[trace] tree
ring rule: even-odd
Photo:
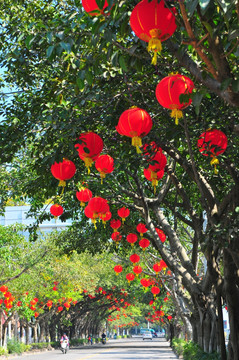
[[[150,231],[150,239],[155,248],[173,272],[178,284],[178,293],[189,305],[195,340],[210,353],[220,342],[222,359],[226,359],[221,313],[221,299],[227,303],[230,316],[231,337],[229,347],[229,359],[238,359],[239,350],[237,269],[238,189],[237,159],[238,155],[238,69],[237,65],[238,49],[237,29],[238,15],[238,2],[212,1],[202,3],[198,1],[176,2],[178,29],[172,38],[166,41],[161,55],[156,66],[150,65],[150,58],[145,49],[145,44],[135,37],[128,24],[128,14],[137,3],[133,1],[117,3],[106,17],[91,17],[82,10],[78,1],[20,3],[16,1],[0,9],[4,24],[1,34],[1,63],[6,67],[5,82],[16,85],[18,91],[11,104],[3,102],[2,115],[7,119],[1,125],[2,163],[12,162],[13,168],[17,158],[24,162],[27,177],[21,183],[16,192],[28,195],[32,203],[32,210],[38,213],[46,199],[59,196],[55,180],[50,173],[50,165],[66,156],[74,160],[79,170],[64,192],[65,212],[61,218],[71,217],[82,225],[84,217],[73,194],[82,181],[86,181],[93,193],[107,198],[115,217],[117,207],[124,205],[129,207],[132,212],[129,232],[142,219]],[[121,113],[134,104],[150,112],[154,122],[153,131],[145,138],[145,142],[155,141],[167,153],[168,163],[162,184],[155,195],[143,176],[143,168],[147,161],[130,146],[128,140],[118,135],[114,128]],[[156,102],[154,92],[158,81],[172,71],[178,71],[193,79],[197,88],[192,97],[194,107],[188,107],[178,127],[174,125],[167,111]],[[83,131],[95,131],[104,138],[104,151],[116,158],[114,176],[108,176],[103,187],[99,185],[98,174],[94,169],[88,177],[74,149],[75,138]],[[197,148],[197,140],[200,134],[210,127],[217,127],[226,133],[229,143],[226,153],[221,156],[219,174],[215,175],[209,165],[208,159],[200,154]],[[97,229],[98,239],[89,230],[89,238],[98,246],[106,246],[109,238],[109,230]],[[197,273],[199,250],[205,255],[208,265],[202,280]],[[170,239],[168,247],[162,244],[155,230],[159,225]],[[182,228],[191,233],[191,245],[182,241]],[[219,337],[216,344],[217,313],[219,318]],[[86,234],[79,228],[76,232],[82,239]],[[166,1],[166,6],[171,7],[171,2]],[[184,284],[185,292],[179,285]]]

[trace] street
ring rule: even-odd
[[[61,350],[57,350],[32,354],[30,354],[14,357],[14,359],[21,360],[55,360],[59,359],[72,360],[86,360],[90,359],[94,360],[123,360],[127,359],[134,360],[142,360],[140,359],[154,360],[158,359],[163,360],[177,359],[176,355],[172,352],[168,342],[161,338],[157,339],[143,341],[141,337],[136,338],[113,340],[109,340],[106,345],[102,345],[102,344],[77,348],[71,348],[67,354],[62,354]]]

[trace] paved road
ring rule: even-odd
[[[17,360],[60,360],[58,359],[67,360],[131,360],[166,360],[177,359],[169,346],[169,343],[162,339],[144,340],[143,342],[142,338],[133,338],[131,339],[109,340],[106,345],[99,344],[101,345],[86,346],[79,348],[71,348],[67,354],[62,354],[60,350],[46,352],[35,354],[31,354],[14,357]]]

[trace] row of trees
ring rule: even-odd
[[[0,13],[3,23],[0,37],[1,49],[0,60],[5,69],[3,84],[15,86],[13,100],[9,103],[3,93],[2,102],[1,145],[2,170],[5,176],[1,179],[2,206],[9,196],[21,200],[27,197],[31,203],[33,212],[40,221],[50,216],[41,212],[46,199],[59,197],[56,180],[51,176],[50,169],[51,164],[66,157],[74,161],[78,172],[68,184],[61,200],[65,210],[60,219],[73,218],[74,224],[65,237],[63,244],[65,252],[89,250],[94,253],[112,247],[122,259],[128,252],[122,245],[117,250],[110,240],[110,228],[99,226],[96,231],[89,224],[79,206],[75,194],[82,182],[86,182],[95,195],[102,196],[108,200],[113,216],[117,217],[117,209],[124,205],[131,210],[130,222],[123,227],[123,235],[133,231],[140,221],[145,223],[149,231],[149,238],[153,247],[151,264],[155,255],[163,259],[171,271],[180,311],[189,330],[191,325],[193,339],[207,352],[220,351],[222,359],[239,359],[238,266],[238,135],[238,1],[215,0],[174,2],[177,9],[177,30],[172,38],[163,43],[164,48],[156,66],[152,66],[143,42],[134,36],[129,26],[129,15],[137,2],[133,0],[114,4],[108,17],[91,17],[83,10],[79,1],[38,1],[21,3],[12,0],[7,6],[0,6]],[[146,143],[154,140],[163,150],[167,157],[166,173],[155,194],[143,175],[144,159],[132,149],[128,139],[117,134],[115,127],[122,112],[133,105],[146,109],[153,117],[153,129],[145,139]],[[193,106],[187,108],[179,126],[175,126],[168,112],[157,103],[155,96],[155,89],[158,82],[170,72],[178,72],[188,76],[194,81],[196,89],[193,95]],[[95,131],[104,139],[104,151],[115,159],[115,169],[112,177],[108,175],[102,186],[94,168],[89,176],[74,148],[77,136],[84,131]],[[200,154],[197,147],[197,140],[201,133],[210,127],[222,130],[228,138],[228,148],[220,158],[219,174],[215,175],[207,158]],[[231,331],[227,355],[223,329],[222,308],[226,303],[228,307]],[[160,227],[168,237],[168,242],[162,244],[154,227]],[[207,265],[203,266],[200,256],[205,257]],[[173,2],[165,1],[165,6],[170,8]],[[114,1],[109,1],[109,9]]]

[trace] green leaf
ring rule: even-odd
[[[89,85],[92,85],[93,81],[93,77],[91,72],[89,71],[87,71],[85,75],[85,77]]]
[[[47,53],[46,51],[47,58],[50,58],[53,52],[55,46],[53,45],[49,46],[47,49]]]
[[[239,92],[239,79],[235,80],[233,80],[232,83],[232,88],[234,92]]]
[[[29,49],[31,48],[31,44],[33,43],[35,37],[33,36],[35,35],[30,34],[32,35],[28,35],[25,40],[26,47]]]
[[[96,2],[100,10],[101,9],[102,10],[104,6],[105,2],[105,0],[96,0]]]
[[[77,77],[76,81],[77,85],[80,90],[83,90],[85,86],[84,84],[84,80],[78,77]]]
[[[60,42],[60,46],[69,54],[71,51],[71,45],[68,43],[64,42]]]
[[[186,0],[185,3],[188,15],[190,17],[192,16],[199,2],[199,0]]]
[[[120,54],[119,61],[120,67],[125,71],[127,72],[128,70],[127,65],[125,61],[125,58],[121,55]]]

